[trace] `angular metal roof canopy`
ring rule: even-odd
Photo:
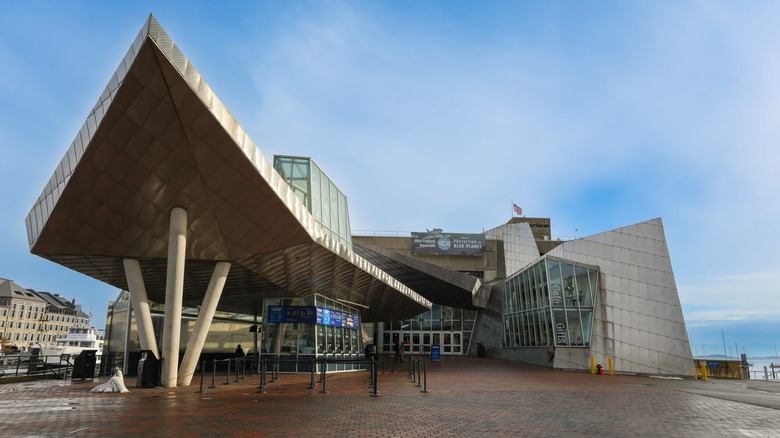
[[[369,306],[361,312],[365,321],[403,319],[430,308],[431,303],[358,255],[331,240],[157,22],[150,16],[26,219],[31,252],[122,289],[128,288],[122,263],[123,258],[139,259],[150,300],[164,302],[170,212],[176,206],[188,211],[187,246],[183,305],[200,305],[216,261],[233,262],[218,309],[259,314],[262,298],[293,297],[317,293]]]
[[[384,270],[407,286],[419,292],[427,299],[435,303],[459,308],[476,309],[485,307],[477,297],[477,293],[482,285],[478,278],[453,270],[442,267],[371,244],[358,238],[353,238],[353,248],[358,254]]]

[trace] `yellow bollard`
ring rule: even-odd
[[[591,357],[591,374],[594,375],[595,375],[595,357]]]
[[[608,361],[609,371],[609,375],[612,376],[613,374],[613,358],[609,358]]]
[[[707,375],[706,364],[702,363],[701,365],[702,375],[702,379],[703,381],[707,381]]]

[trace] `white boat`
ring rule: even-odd
[[[98,330],[94,328],[84,328],[70,327],[66,336],[56,340],[54,345],[49,345],[42,347],[41,355],[46,357],[46,362],[51,363],[58,363],[63,359],[73,359],[77,356],[84,350],[96,350],[97,360],[99,362],[102,355],[103,346],[104,342],[103,337],[99,335]]]

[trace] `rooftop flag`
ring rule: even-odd
[[[514,213],[521,217],[522,214],[522,208],[513,203],[513,209]]]

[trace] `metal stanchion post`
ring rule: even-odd
[[[201,376],[200,387],[199,391],[196,391],[196,393],[203,393],[205,392],[203,389],[204,373],[206,362],[207,361],[203,360],[201,366]]]
[[[261,382],[259,386],[258,387],[259,391],[258,389],[257,393],[265,393],[266,383],[266,375],[265,358],[261,356],[260,361],[260,370]]]
[[[323,387],[321,391],[318,392],[322,393],[330,393],[326,389],[327,364],[325,359],[323,359],[323,370],[322,379]]]
[[[409,357],[408,368],[408,378],[411,379],[412,373],[412,367],[413,357]]]
[[[421,367],[421,362],[424,362],[420,360],[418,360],[417,363],[417,383],[416,387],[422,387],[422,375],[420,371]]]
[[[227,359],[227,364],[228,366],[227,371],[226,382],[223,384],[226,385],[230,385],[230,367],[231,359]]]
[[[379,397],[378,390],[377,374],[378,368],[378,364],[376,360],[375,359],[372,363],[373,385],[373,392],[369,395],[372,397]]]
[[[210,388],[216,388],[215,382],[216,372],[216,359],[213,359],[212,366],[212,382],[211,386],[208,387]]]
[[[424,362],[423,365],[424,384],[423,388],[425,388],[420,392],[425,393],[429,393],[429,391],[427,389],[427,362]]]
[[[385,363],[386,365],[386,359],[383,355],[382,362],[382,374],[386,374],[385,367],[386,369]]]
[[[312,356],[311,371],[311,378],[310,385],[308,389],[315,389],[316,387],[315,378],[316,362],[316,358]]]

